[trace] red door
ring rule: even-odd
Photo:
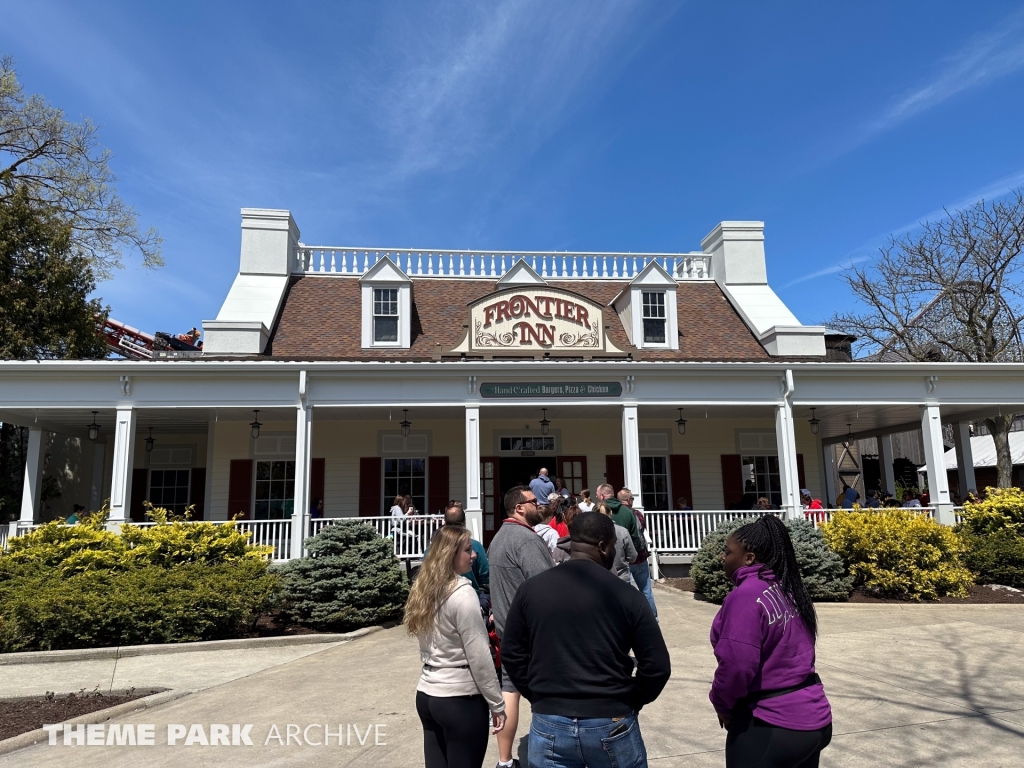
[[[483,512],[483,543],[485,547],[489,545],[504,517],[501,507],[502,500],[500,494],[499,461],[498,457],[481,457],[481,497]]]
[[[577,495],[587,487],[587,460],[585,456],[564,456],[557,459],[557,475],[562,479],[570,493]]]

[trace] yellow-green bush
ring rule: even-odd
[[[163,509],[150,509],[155,526],[122,525],[119,532],[104,530],[104,511],[84,517],[76,526],[53,521],[8,542],[8,551],[0,555],[0,651],[91,647],[139,643],[178,642],[239,636],[270,604],[279,577],[268,571],[270,548],[249,545],[249,535],[238,530],[234,524],[192,523],[173,518]]]
[[[148,565],[168,567],[178,564],[195,562],[213,564],[248,558],[261,559],[272,553],[272,548],[249,545],[249,533],[238,530],[233,521],[225,523],[189,522],[182,518],[175,518],[162,508],[149,507],[148,513],[157,525],[142,527],[126,522],[117,533],[105,529],[106,510],[84,516],[77,525],[65,525],[62,520],[47,523],[25,535],[8,540],[8,550],[0,561],[6,567],[23,564],[32,564],[50,569],[57,569],[65,576],[91,570],[123,569]]]
[[[933,599],[940,595],[966,597],[967,589],[973,582],[972,575],[962,564],[963,543],[953,530],[911,510],[895,508],[876,510],[837,510],[830,522],[820,528],[829,547],[842,557],[856,585],[873,592],[916,599]]]
[[[1024,535],[1024,490],[1014,487],[1009,488],[987,488],[985,500],[965,504],[962,514],[961,528],[975,534],[981,535],[1007,529],[1018,535]]]

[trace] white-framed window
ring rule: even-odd
[[[155,507],[161,507],[175,514],[183,514],[188,504],[188,500],[190,484],[190,469],[152,469],[149,474],[150,485],[148,499]]]
[[[397,288],[373,288],[373,340],[375,344],[384,343],[399,343],[399,301]]]
[[[551,453],[555,452],[555,437],[551,435],[546,436],[540,435],[517,435],[513,436],[504,436],[500,437],[499,447],[501,452],[539,451]]]
[[[263,461],[256,461],[254,504],[253,519],[273,519],[290,518],[294,509],[295,460],[281,460]]]
[[[645,344],[665,344],[667,339],[666,332],[667,319],[666,312],[665,291],[642,291],[642,298],[643,340]]]
[[[640,456],[641,480],[641,493],[645,509],[650,510],[669,510],[669,485],[668,458],[664,456]]]
[[[782,501],[778,455],[743,455],[741,460],[745,494],[755,494],[757,498],[764,497],[768,498],[773,505],[780,506]]]
[[[411,495],[414,505],[420,514],[426,514],[426,458],[418,457],[410,458],[383,458],[383,474],[384,498],[388,503],[397,496]]]

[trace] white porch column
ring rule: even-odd
[[[90,488],[89,511],[95,511],[101,508],[103,501],[102,497],[104,468],[107,443],[105,441],[93,443],[93,458]]]
[[[632,492],[634,499],[633,508],[643,510],[644,506],[642,498],[638,424],[638,407],[634,405],[623,405],[622,420],[622,442],[624,479],[625,485]]]
[[[970,424],[966,422],[957,422],[953,430],[958,472],[959,496],[962,502],[966,497],[969,490],[977,490],[974,466],[974,461],[970,435]]]
[[[27,457],[25,467],[20,520],[22,524],[32,524],[40,521],[41,505],[41,490],[45,448],[44,431],[39,428],[30,428],[29,433]]]
[[[896,492],[893,464],[893,455],[892,438],[890,434],[876,438],[879,444],[879,458],[881,466],[881,475],[885,491],[892,494]]]
[[[310,511],[310,477],[312,420],[313,408],[302,402],[297,408],[294,500],[293,505],[290,556],[293,560],[301,558],[304,550],[303,543],[309,529],[308,523]]]
[[[944,463],[945,448],[943,443],[940,410],[938,405],[922,406],[921,417],[921,429],[927,468],[928,487],[931,504],[936,507],[936,520],[942,524],[951,525],[955,523]]]
[[[465,509],[467,526],[473,538],[482,542],[483,518],[481,491],[480,419],[479,406],[466,406],[465,423],[466,496],[467,494]]]
[[[788,399],[776,407],[776,433],[783,511],[784,518],[794,518],[800,515],[801,511],[799,479],[792,408],[790,403]]]
[[[108,527],[112,528],[130,519],[131,488],[134,459],[137,416],[134,409],[130,406],[117,409],[114,436],[112,483]]]
[[[825,508],[833,508],[838,495],[836,466],[835,461],[834,444],[830,444],[822,446],[822,463],[825,480],[825,492],[826,498],[822,500]]]

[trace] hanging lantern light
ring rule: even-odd
[[[152,435],[153,431],[153,427],[149,427],[149,435],[145,441],[145,449],[147,453],[151,453],[155,444],[155,440]]]
[[[96,441],[99,433],[100,427],[96,421],[96,417],[99,411],[92,411],[93,419],[92,423],[88,425],[88,437],[90,441]]]
[[[811,409],[812,413],[812,417],[809,421],[809,423],[812,434],[817,435],[819,432],[820,425],[820,421],[815,416],[815,410],[816,410],[813,406]]]
[[[845,438],[846,445],[850,445],[855,439],[855,437],[852,431],[852,427],[851,423],[848,423],[848,432]]]
[[[546,407],[541,411],[543,411],[543,416],[540,422],[542,435],[547,435],[549,432],[550,421],[546,417]]]
[[[403,409],[404,416],[403,420],[400,424],[402,437],[405,438],[409,437],[411,430],[411,424],[407,418],[407,413],[408,409]]]
[[[685,435],[686,431],[686,420],[682,418],[682,412],[683,408],[679,408],[679,419],[676,421],[678,433],[681,435]]]
[[[258,420],[258,409],[254,409],[254,421],[250,423],[252,439],[258,439],[260,434],[260,429],[262,425]]]

